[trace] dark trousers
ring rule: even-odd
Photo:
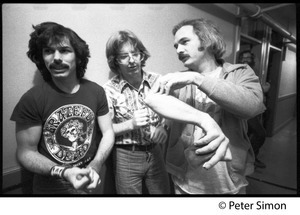
[[[256,157],[258,156],[259,150],[264,143],[266,138],[266,131],[264,127],[263,128],[262,118],[262,114],[260,114],[256,116],[255,117],[248,120],[248,135],[252,146]]]

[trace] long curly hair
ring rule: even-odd
[[[35,63],[45,81],[48,82],[52,80],[51,74],[46,67],[44,61],[42,52],[44,47],[45,48],[51,43],[59,44],[66,39],[68,39],[71,45],[74,49],[76,58],[76,70],[77,78],[82,79],[86,71],[88,60],[89,62],[90,53],[89,48],[86,42],[77,35],[74,31],[69,28],[64,27],[64,26],[54,22],[43,22],[43,23],[33,26],[34,31],[30,35],[29,46],[28,44],[29,49],[27,55],[31,60],[31,61]]]

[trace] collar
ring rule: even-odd
[[[143,73],[141,86],[145,85],[143,84],[146,83],[151,88],[154,84],[157,78],[158,77],[154,75],[150,72],[147,72],[143,70],[142,71],[142,75]],[[117,76],[113,77],[112,82],[113,82],[119,86],[119,90],[122,92],[127,86],[131,86],[131,84],[129,83],[119,75],[115,75]]]
[[[225,76],[226,75],[229,73],[233,72],[238,69],[241,68],[245,68],[245,64],[233,64],[226,62],[225,61],[222,65],[222,72]]]

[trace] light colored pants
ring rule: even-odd
[[[157,146],[150,151],[152,154],[151,158],[147,162],[147,155],[145,151],[132,151],[127,149],[119,148],[115,147],[113,152],[115,181],[117,194],[142,194],[143,182],[144,182],[149,194],[170,194],[170,188],[168,174],[167,174],[160,146]]]
[[[178,185],[174,183],[174,187],[175,195],[188,194],[190,194],[181,189]],[[246,187],[242,187],[237,194],[246,194]]]

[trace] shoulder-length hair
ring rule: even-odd
[[[118,62],[116,60],[120,50],[124,44],[128,43],[132,45],[133,46],[135,50],[140,51],[144,58],[141,62],[141,66],[144,67],[147,60],[150,56],[150,54],[141,41],[134,33],[128,30],[121,30],[123,31],[118,31],[111,35],[106,44],[106,55],[108,64],[112,72],[116,74],[119,74],[118,70],[119,66]]]
[[[69,41],[75,52],[76,60],[76,70],[77,78],[82,79],[86,71],[88,60],[89,62],[90,53],[89,48],[85,41],[82,39],[72,30],[54,22],[46,22],[33,26],[34,30],[30,35],[29,46],[28,44],[29,49],[26,55],[34,62],[41,73],[44,80],[47,82],[52,80],[51,75],[45,65],[43,58],[43,48],[45,48],[51,43],[59,44],[65,40],[65,39],[69,40]]]
[[[215,56],[216,60],[221,60],[224,53],[225,53],[226,49],[226,45],[222,35],[221,35],[220,31],[211,21],[201,18],[199,19],[184,20],[179,23],[179,24],[175,25],[172,31],[173,35],[175,35],[178,30],[182,27],[188,25],[192,26],[195,33],[198,37],[201,42],[201,45],[205,48],[206,48]]]

